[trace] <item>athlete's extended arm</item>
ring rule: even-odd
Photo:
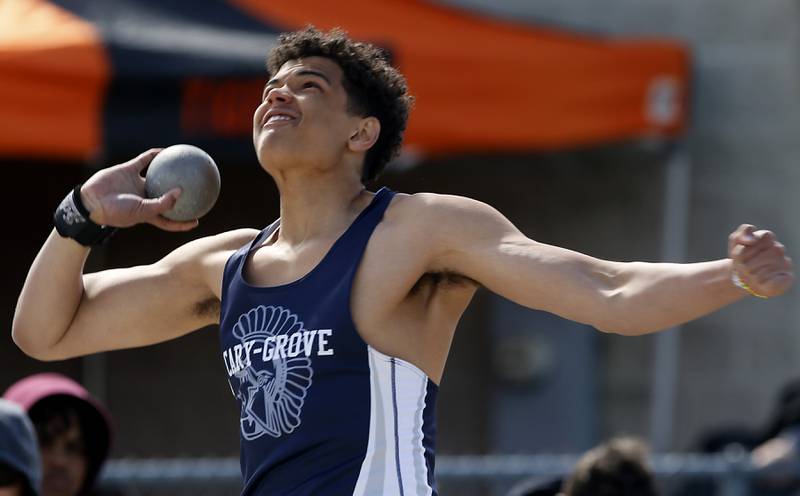
[[[432,271],[450,271],[470,277],[494,292],[527,307],[544,310],[578,322],[586,323],[604,331],[626,334],[641,334],[667,328],[707,314],[742,298],[746,293],[731,282],[733,268],[755,292],[765,296],[776,296],[786,291],[793,283],[792,263],[771,232],[754,230],[753,226],[742,226],[729,237],[729,258],[713,261],[683,264],[605,261],[565,249],[536,242],[523,235],[512,223],[490,206],[470,199],[450,196],[431,195],[424,200],[433,208],[426,209],[431,221],[428,235],[435,240],[430,264]]]
[[[183,246],[153,265],[109,270],[83,276],[83,267],[90,250],[71,239],[63,238],[53,231],[34,260],[22,289],[15,312],[12,334],[19,347],[33,357],[45,360],[61,359],[106,350],[145,345],[172,338],[213,322],[217,316],[197,311],[197,305],[216,296],[209,281],[210,244],[219,243],[212,238],[201,239]],[[174,204],[177,192],[173,191],[158,199],[143,200],[143,181],[139,174],[156,154],[156,150],[143,154],[129,162],[98,172],[82,188],[83,199],[96,223],[121,227],[147,222],[170,231],[184,230],[194,227],[196,222],[178,223],[159,216]]]

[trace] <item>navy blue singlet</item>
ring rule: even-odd
[[[243,268],[249,254],[278,229],[279,220],[262,231],[252,242],[235,252],[226,263],[223,280],[220,328],[222,354],[229,381],[240,407],[241,465],[244,481],[243,496],[286,495],[397,495],[406,496],[437,495],[433,479],[435,425],[434,414],[437,386],[416,366],[397,358],[387,356],[370,347],[357,333],[350,311],[350,298],[354,277],[368,241],[395,193],[383,187],[313,270],[299,280],[281,286],[265,287],[250,285],[244,278]]]

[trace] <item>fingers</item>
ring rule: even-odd
[[[739,262],[745,264],[749,264],[757,259],[762,258],[766,255],[771,255],[775,257],[781,257],[786,254],[784,245],[777,241],[772,233],[768,234],[754,244],[749,246],[741,245],[735,245],[729,256]]]
[[[181,193],[180,188],[174,188],[158,198],[153,198],[143,199],[139,205],[138,214],[142,222],[146,222],[165,230],[172,231],[186,231],[195,228],[199,223],[196,219],[189,221],[175,221],[162,216],[167,212],[174,207]]]
[[[769,288],[770,295],[773,296],[778,295],[783,293],[794,284],[795,277],[793,272],[780,272],[771,275],[760,284],[764,287]]]
[[[199,221],[197,219],[183,222],[171,220],[161,216],[159,216],[150,220],[148,223],[166,231],[178,232],[187,231],[195,228],[199,225]]]
[[[140,173],[147,168],[153,159],[164,148],[151,148],[124,164],[134,169],[138,173]]]
[[[158,198],[144,198],[141,202],[139,208],[139,213],[143,220],[149,221],[149,217],[154,217],[162,214],[173,208],[181,193],[180,188],[174,188]]]
[[[750,246],[736,245],[730,255],[738,271],[742,273],[757,277],[763,274],[773,272],[790,270],[792,265],[791,261],[787,255],[784,245],[775,240],[774,236],[770,233],[764,236],[755,244]]]
[[[763,285],[767,284],[772,280],[776,278],[780,278],[792,273],[787,268],[770,265],[771,266],[765,266],[759,269],[746,273],[746,278],[751,281],[755,285]]]
[[[756,230],[754,225],[747,224],[741,224],[734,232],[729,235],[728,245],[729,253],[738,245],[748,246],[752,244],[756,241],[754,234]]]
[[[757,273],[774,266],[779,266],[785,268],[788,264],[789,260],[786,256],[785,247],[780,243],[776,242],[771,246],[762,248],[757,250],[745,249],[741,257],[737,259],[741,266],[745,266],[752,273]]]
[[[729,236],[729,257],[736,259],[741,259],[746,261],[758,255],[761,251],[765,250],[772,249],[777,242],[776,236],[773,232],[766,230],[760,230],[756,231],[754,227],[750,225],[743,225]]]
[[[733,262],[738,277],[754,291],[760,295],[773,296],[783,293],[792,285],[794,278],[791,259],[787,256],[785,246],[777,240],[773,232],[766,230],[756,230],[753,225],[744,224],[731,234],[729,238],[729,255]]]

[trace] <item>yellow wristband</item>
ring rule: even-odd
[[[767,299],[768,297],[760,294],[756,292],[745,283],[740,277],[737,271],[734,269],[732,272],[731,278],[734,285],[744,290],[753,296],[762,299]]]

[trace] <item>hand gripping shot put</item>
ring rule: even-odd
[[[212,324],[219,324],[220,356],[237,411],[244,496],[437,495],[434,473],[437,393],[457,324],[479,286],[526,307],[541,310],[609,332],[632,335],[656,332],[705,315],[752,295],[775,298],[789,289],[795,278],[785,249],[773,232],[743,224],[730,235],[727,253],[714,260],[682,264],[609,261],[530,239],[494,207],[467,197],[430,193],[403,194],[384,187],[372,192],[367,188],[400,149],[412,102],[405,79],[377,46],[352,40],[341,30],[322,32],[311,28],[282,35],[268,54],[264,89],[251,119],[255,159],[276,183],[281,215],[254,228],[235,229],[190,241],[150,264],[84,273],[84,264],[92,245],[108,240],[107,231],[147,223],[169,231],[191,230],[215,201],[220,182],[212,161],[197,150],[180,146],[146,152],[128,162],[100,170],[69,194],[56,212],[55,227],[32,264],[16,307],[13,330],[15,342],[26,354],[42,360],[64,359],[103,351],[146,346],[176,338]]]
[[[72,239],[86,247],[106,243],[119,227],[129,227],[138,223],[146,222],[169,231],[182,231],[196,227],[198,219],[208,213],[217,201],[221,185],[219,172],[215,162],[204,150],[191,145],[181,144],[171,146],[163,150],[153,149],[125,163],[114,166],[99,172],[86,183],[78,185],[64,199],[56,210],[54,217],[55,228],[60,235]],[[146,176],[141,177],[146,168]]]
[[[148,166],[145,181],[145,192],[148,198],[158,198],[176,188],[181,188],[181,194],[172,208],[162,214],[166,218],[178,221],[188,221],[200,218],[209,212],[216,202],[220,191],[220,177],[218,169],[214,161],[209,154],[197,147],[185,144],[172,145],[158,153]]]

